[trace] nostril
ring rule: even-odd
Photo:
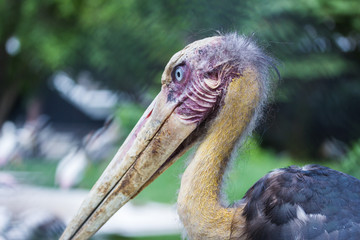
[[[153,108],[148,114],[146,117],[146,119],[150,117],[153,111]]]

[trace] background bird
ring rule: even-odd
[[[0,240],[54,240],[60,237],[65,228],[65,224],[63,220],[50,206],[54,201],[54,191],[52,191],[42,195],[35,191],[40,189],[33,188],[29,185],[26,186],[18,182],[20,181],[16,177],[9,173],[4,172],[0,174]],[[54,204],[55,209],[59,209],[59,204]],[[29,191],[23,191],[27,188]],[[65,204],[63,200],[61,204]],[[21,198],[23,202],[19,201]],[[45,194],[48,198],[44,197]]]
[[[17,138],[16,127],[13,123],[8,121],[3,124],[0,134],[0,150],[1,148],[0,155],[0,167],[5,165],[10,161],[16,157],[16,150],[18,146],[18,142]]]
[[[120,127],[112,117],[105,122],[104,126],[86,135],[78,146],[72,148],[60,161],[57,167],[55,177],[55,183],[59,185],[60,188],[67,189],[77,186],[82,180],[85,174],[86,169],[91,162],[98,162],[102,160],[106,160],[110,154],[114,152],[114,144],[120,139]]]
[[[61,159],[56,169],[55,178],[55,182],[60,188],[64,189],[68,189],[78,185],[84,177],[85,171],[88,165],[89,165],[89,161],[87,156],[83,148],[80,146],[72,149],[65,157]]]
[[[54,215],[48,212],[37,209],[28,210],[20,214],[16,214],[11,212],[4,207],[0,208],[0,220],[2,223],[0,227],[0,239],[9,240],[53,240],[58,239],[65,227],[64,223],[61,219]]]
[[[145,112],[92,190],[63,234],[61,239],[85,239],[91,236],[123,205],[149,184],[195,143],[199,142],[197,150],[182,177],[178,200],[178,212],[189,239],[356,239],[360,234],[360,181],[348,175],[317,165],[279,169],[268,174],[256,183],[239,202],[230,206],[226,205],[221,196],[223,177],[234,151],[252,131],[269,94],[271,86],[271,71],[275,62],[260,49],[252,39],[233,34],[226,34],[197,41],[187,46],[171,58],[162,75],[162,87],[161,91]]]

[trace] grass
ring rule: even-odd
[[[54,187],[54,179],[57,163],[55,162],[44,161],[43,159],[26,159],[21,161],[16,161],[1,168],[0,169],[1,171],[5,171],[10,172],[15,176],[19,183],[37,185],[49,187]]]

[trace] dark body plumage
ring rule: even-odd
[[[258,181],[246,194],[244,198],[241,202],[245,203],[244,216],[246,219],[246,233],[249,238],[253,240],[299,239],[329,239],[333,240],[337,239],[341,240],[360,239],[360,180],[346,174],[324,167],[316,165],[308,165],[302,168],[294,166],[276,170],[268,174]]]

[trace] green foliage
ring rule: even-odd
[[[0,56],[0,102],[13,102],[34,93],[39,85],[57,70],[66,70],[76,74],[80,71],[87,70],[92,74],[94,79],[122,92],[127,92],[135,101],[143,100],[145,94],[159,89],[161,73],[170,56],[190,41],[214,34],[218,30],[222,32],[237,31],[250,36],[253,32],[261,45],[281,62],[280,69],[282,79],[274,101],[280,105],[279,116],[275,125],[281,126],[281,133],[271,129],[264,137],[264,142],[281,150],[286,150],[297,156],[301,155],[321,157],[317,152],[323,141],[332,136],[344,142],[350,142],[358,138],[359,128],[337,128],[343,122],[350,122],[349,127],[360,121],[359,109],[353,114],[353,106],[349,107],[344,103],[359,101],[359,95],[352,91],[345,91],[343,85],[351,85],[353,89],[360,89],[360,72],[358,66],[360,61],[359,46],[360,16],[357,11],[360,7],[359,1],[325,0],[309,0],[291,1],[281,0],[267,1],[263,0],[245,1],[232,0],[224,2],[211,0],[147,1],[132,0],[128,1],[71,0],[25,1],[4,0],[0,4],[0,46],[5,45],[10,36],[16,36],[21,41],[21,50],[17,55],[11,56],[1,47]],[[321,108],[330,99],[330,103],[343,103],[339,105],[333,104],[327,110],[334,113],[341,109],[341,114],[331,114],[331,125],[324,126],[324,119],[329,118],[329,113]],[[297,119],[290,124],[286,124],[290,115]],[[5,110],[0,105],[0,124]],[[281,139],[283,132],[285,141],[274,142],[273,138]],[[306,150],[297,151],[298,143]],[[307,114],[299,117],[299,111]],[[326,97],[318,99],[320,93]],[[316,136],[307,133],[314,132]]]
[[[14,175],[14,176],[19,183],[24,184],[41,185],[39,186],[53,187],[55,186],[54,182],[54,178],[57,164],[56,162],[50,162],[43,159],[25,159],[27,160],[13,162],[0,168],[0,170],[5,172],[9,172]]]
[[[360,179],[360,173],[359,168],[360,170],[360,140],[358,140],[358,141],[354,143],[351,149],[343,160],[342,167],[344,170],[344,172],[346,172],[351,175],[359,179]]]
[[[144,108],[137,104],[132,103],[128,103],[126,104],[122,104],[117,110],[115,114],[117,120],[119,121],[122,128],[122,135],[125,137],[129,134],[135,125],[142,115],[145,110]]]

